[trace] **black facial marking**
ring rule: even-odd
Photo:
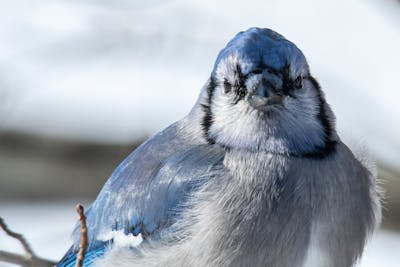
[[[236,103],[243,99],[244,99],[245,96],[247,92],[248,91],[244,88],[239,88],[236,93],[237,97]]]
[[[254,69],[252,72],[251,70],[251,74],[262,74],[263,73],[263,69],[259,68]]]
[[[228,81],[227,79],[224,79],[224,83],[223,84],[224,88],[224,92],[227,93],[228,93],[232,90],[232,86]]]
[[[303,78],[302,76],[298,76],[294,81],[293,83],[295,88],[298,89],[302,88],[303,84]]]
[[[317,118],[320,122],[324,130],[325,140],[323,146],[319,146],[312,152],[306,153],[300,156],[305,157],[321,159],[324,158],[330,154],[334,151],[337,143],[333,138],[333,133],[334,131],[332,123],[329,121],[326,109],[326,104],[323,95],[322,91],[319,84],[311,75],[303,78],[309,80],[317,90],[317,96],[319,103],[319,109],[318,113]]]
[[[241,68],[239,64],[237,64],[236,67],[236,73],[238,77],[238,78],[237,82],[239,86],[243,86],[245,85],[244,82],[245,84],[246,77],[243,73]]]
[[[204,112],[203,120],[202,121],[202,125],[203,133],[205,138],[209,144],[215,144],[215,140],[212,139],[209,134],[209,130],[212,124],[213,120],[213,118],[211,110],[211,105],[213,93],[215,89],[216,86],[215,79],[211,76],[209,84],[207,88],[207,92],[206,103],[202,103],[201,106]]]
[[[237,78],[235,81],[234,87],[235,89],[235,95],[234,104],[237,104],[240,100],[244,99],[245,95],[247,94],[247,90],[245,84],[246,79],[247,79],[246,75],[244,75],[240,66],[238,65],[236,65],[236,72]]]
[[[287,95],[292,96],[293,84],[293,83],[290,78],[290,66],[289,64],[285,64],[285,65],[281,71],[282,75],[282,90],[283,94]]]

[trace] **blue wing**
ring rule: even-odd
[[[93,265],[94,261],[104,255],[106,248],[106,246],[98,246],[100,247],[93,248],[87,252],[86,251],[83,263],[83,266],[88,267],[94,266]],[[56,266],[59,267],[75,267],[76,263],[77,254],[77,250],[76,252],[72,246],[65,255]]]
[[[121,230],[128,235],[137,235],[141,232],[143,236],[152,236],[152,240],[156,239],[159,233],[173,223],[180,209],[193,191],[210,179],[210,170],[221,163],[224,155],[224,150],[217,146],[211,146],[205,142],[201,132],[189,132],[192,127],[188,127],[181,121],[169,127],[148,140],[123,161],[113,173],[86,214],[87,218],[89,245],[87,254],[89,262],[86,266],[90,266],[90,258],[101,256],[105,250],[103,242],[112,240],[98,239],[113,230]],[[74,232],[75,250],[79,239],[79,227]],[[63,259],[75,258],[72,249]],[[65,264],[59,266],[70,266]]]

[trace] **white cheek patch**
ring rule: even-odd
[[[233,102],[220,92],[216,92],[213,99],[219,99],[213,102],[212,109],[212,113],[218,115],[214,115],[212,124],[210,130],[210,135],[217,140],[217,142],[225,145],[239,147],[245,147],[255,145],[258,131],[258,119],[254,111],[252,111],[248,105],[243,100],[234,105],[230,103]]]

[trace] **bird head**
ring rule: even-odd
[[[260,151],[266,151],[274,153],[300,155],[313,155],[317,156],[330,151],[336,139],[334,116],[316,80],[311,76],[307,62],[304,55],[297,46],[279,34],[269,29],[251,28],[246,31],[238,33],[219,54],[208,82],[201,97],[201,104],[203,112],[202,126],[208,142],[218,144],[228,148]]]

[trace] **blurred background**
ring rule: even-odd
[[[350,0],[320,1],[316,0],[288,1],[256,0],[252,1],[116,0],[11,0],[0,0],[0,214],[11,228],[24,234],[40,256],[58,260],[70,245],[69,235],[77,218],[74,207],[79,201],[88,206],[118,163],[146,138],[184,116],[194,104],[200,89],[208,78],[218,52],[235,33],[253,26],[273,28],[298,45],[307,57],[313,74],[318,78],[336,115],[339,132],[346,143],[357,150],[364,147],[377,163],[379,176],[385,195],[382,227],[372,239],[359,266],[363,267],[384,266],[398,266],[400,247],[400,52],[400,0]],[[23,252],[18,244],[0,232],[0,250]]]

